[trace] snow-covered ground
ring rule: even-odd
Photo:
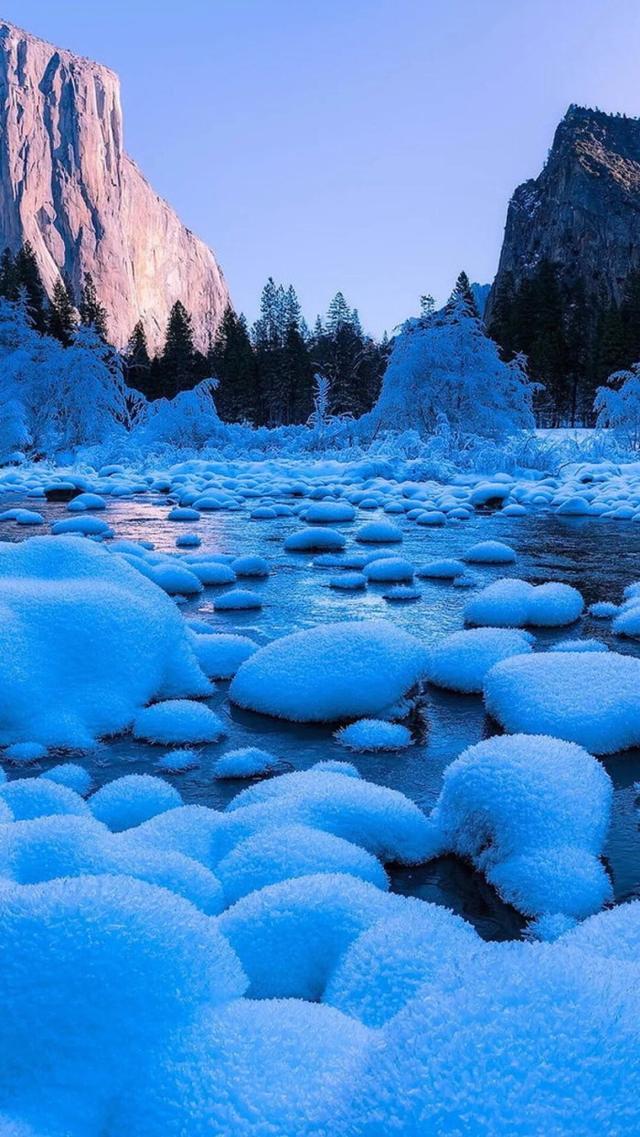
[[[371,1137],[385,1134],[613,1134],[640,1130],[640,1087],[637,1074],[640,880],[635,781],[640,775],[640,572],[640,465],[569,465],[557,475],[460,476],[433,482],[413,462],[189,461],[160,469],[23,466],[0,472],[0,849],[1,1133],[13,1137],[103,1137],[231,1134],[235,1137]]]

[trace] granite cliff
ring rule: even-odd
[[[0,20],[0,249],[8,246],[15,250],[28,239],[34,250],[49,295],[61,271],[65,273],[78,293],[86,271],[92,273],[98,296],[108,313],[110,340],[122,348],[138,320],[143,322],[151,351],[162,344],[170,308],[179,299],[192,314],[197,345],[205,349],[229,299],[223,275],[211,250],[183,225],[173,209],[155,193],[124,148],[119,79],[110,69],[53,46]]]

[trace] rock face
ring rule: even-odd
[[[182,224],[169,205],[157,196],[124,149],[119,80],[111,70],[48,44],[0,20],[0,249],[8,245],[15,251],[25,239],[32,244],[49,295],[61,271],[66,273],[78,293],[86,271],[92,274],[99,298],[107,310],[110,338],[117,347],[123,347],[137,321],[142,319],[152,351],[162,344],[170,308],[180,299],[193,317],[197,346],[205,348],[229,299],[223,276],[211,250]]]
[[[497,275],[487,302],[485,320],[491,335],[509,352],[521,350],[529,357],[530,374],[545,385],[545,404],[550,426],[566,421],[589,421],[596,387],[614,371],[640,357],[640,324],[637,311],[640,283],[640,121],[572,105],[558,127],[548,159],[540,175],[518,186],[509,204],[504,239]]]
[[[498,287],[506,273],[512,273],[516,287],[522,279],[532,274],[544,258],[558,265],[560,279],[571,283],[581,277],[588,294],[601,303],[621,303],[629,271],[640,268],[640,120],[611,115],[572,105],[558,127],[548,159],[539,177],[525,182],[517,188],[509,204],[503,245],[497,275],[487,305],[487,317],[490,321]]]

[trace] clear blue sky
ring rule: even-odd
[[[296,286],[310,321],[339,287],[360,310],[365,327],[378,334],[417,310],[417,297],[426,290],[443,300],[462,266],[474,280],[489,281],[495,273],[508,199],[516,184],[540,171],[557,122],[572,101],[640,115],[640,3],[636,0],[355,0],[117,0],[93,3],[88,0],[5,0],[2,16],[53,42],[110,65],[121,75],[127,148],[157,189],[220,257],[236,306],[254,318],[260,289],[268,275]]]

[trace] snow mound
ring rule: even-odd
[[[200,764],[200,756],[198,751],[190,748],[178,748],[169,751],[158,759],[155,764],[157,769],[163,772],[177,774],[189,771],[198,768]]]
[[[413,899],[398,913],[375,923],[354,941],[342,957],[328,983],[323,1000],[371,1027],[380,1027],[404,1007],[423,984],[436,982],[443,971],[454,968],[465,974],[469,972],[474,956],[484,950],[484,943],[469,924],[443,907]]]
[[[547,734],[579,744],[595,754],[611,754],[640,744],[640,659],[612,652],[549,652],[505,660],[493,667],[485,678],[484,697],[488,712],[508,731]]]
[[[336,732],[336,740],[342,745],[354,751],[394,751],[407,748],[412,744],[411,732],[403,725],[375,719],[361,719]]]
[[[356,515],[354,507],[347,502],[333,501],[323,501],[310,504],[304,514],[305,521],[311,526],[321,523],[329,523],[333,524],[353,521]]]
[[[292,534],[285,539],[284,546],[285,550],[290,552],[342,550],[346,544],[346,538],[339,531],[326,527],[308,527]]]
[[[262,599],[260,595],[254,591],[241,589],[233,589],[216,597],[214,601],[214,610],[219,611],[244,610],[253,610],[262,608]]]
[[[242,663],[258,649],[256,645],[250,638],[234,634],[201,634],[193,634],[191,645],[199,664],[205,675],[213,680],[223,680],[232,678]]]
[[[238,578],[239,577],[263,578],[268,576],[270,572],[269,563],[265,558],[257,555],[245,555],[232,559],[230,566]]]
[[[225,734],[225,727],[217,715],[205,705],[191,700],[181,699],[172,699],[157,703],[140,711],[134,721],[134,736],[150,742],[169,745],[175,744],[216,742]]]
[[[403,534],[399,527],[388,521],[381,520],[370,522],[360,527],[357,531],[355,535],[357,541],[363,543],[397,543],[403,541]]]
[[[366,588],[367,582],[367,578],[362,573],[354,572],[342,572],[341,574],[331,577],[329,581],[329,585],[332,589],[347,591],[357,591]]]
[[[88,793],[92,784],[92,777],[86,769],[75,763],[63,763],[50,768],[41,776],[58,784],[66,786],[82,796]]]
[[[347,874],[369,882],[382,890],[388,889],[388,880],[380,862],[370,853],[356,845],[339,837],[305,825],[290,824],[260,831],[242,841],[217,864],[216,874],[222,884],[228,904],[232,904],[251,892],[281,881],[311,874],[330,873]]]
[[[133,1111],[129,1103],[119,1131],[151,1137],[210,1137],[214,1134],[236,1137],[299,1137],[310,1133],[335,1134],[336,1117],[349,1093],[374,1036],[362,1024],[330,1007],[293,1000],[256,1001],[243,998],[213,1011],[206,1010],[157,1057],[150,1080],[139,1085]],[[31,1134],[11,1133],[6,1137],[36,1137]]]
[[[364,566],[363,572],[367,580],[374,583],[380,583],[412,581],[414,576],[414,566],[408,561],[401,558],[389,557],[372,561]]]
[[[245,747],[228,751],[217,760],[213,767],[213,775],[218,778],[248,778],[267,774],[273,771],[278,765],[278,760],[271,752],[255,747]]]
[[[491,625],[497,627],[518,627],[525,626],[558,627],[573,623],[582,615],[584,604],[581,594],[573,587],[562,583],[550,582],[536,586],[522,580],[507,578],[492,582],[465,605],[464,616],[466,622],[475,625]]]
[[[402,793],[341,772],[335,773],[317,767],[307,771],[285,774],[245,789],[230,802],[225,815],[228,824],[216,833],[215,840],[225,852],[240,840],[267,824],[299,823],[312,826],[362,846],[384,862],[419,863],[424,860],[429,847],[430,831],[429,822],[417,805]]]
[[[597,910],[612,897],[611,884],[599,859],[609,826],[613,788],[607,773],[594,757],[575,744],[540,735],[518,735],[494,737],[470,747],[445,770],[441,794],[429,820],[433,827],[433,856],[451,852],[470,859],[506,900],[528,917],[559,912],[579,920]]]
[[[497,662],[509,657],[531,652],[531,636],[525,633],[503,628],[482,627],[453,633],[442,640],[429,650],[428,681],[437,686],[465,693],[481,693],[486,674]]]
[[[93,816],[114,832],[119,832],[139,825],[157,814],[182,805],[182,800],[178,791],[163,779],[144,774],[131,774],[116,779],[104,785],[91,796],[89,804]]]
[[[402,906],[404,899],[382,891],[375,886],[350,875],[328,873],[297,877],[251,892],[217,918],[217,925],[237,954],[250,982],[248,996],[266,999],[285,997],[319,1001],[340,958],[362,931]]]
[[[463,560],[469,563],[486,564],[506,564],[515,562],[516,554],[514,549],[502,542],[495,540],[489,540],[474,544],[463,556]]]
[[[441,559],[431,562],[423,566],[417,570],[417,576],[423,579],[450,580],[465,573],[467,568],[462,561]]]
[[[231,685],[229,698],[239,706],[273,716],[300,722],[323,722],[373,715],[394,703],[422,678],[426,664],[426,651],[413,636],[385,621],[377,620],[327,624],[308,629],[280,638],[261,648],[241,665]]]
[[[45,746],[88,748],[100,737],[128,729],[138,710],[154,697],[208,694],[209,685],[195,659],[184,622],[174,604],[123,560],[93,543],[72,538],[35,537],[19,544],[0,544],[0,743],[37,742]]]
[[[15,820],[28,820],[45,816],[62,815],[88,816],[90,812],[87,804],[78,793],[64,785],[59,785],[47,778],[26,778],[0,783],[0,800],[8,807]]]
[[[12,1010],[0,1020],[0,1050],[3,1055],[0,1088],[3,1104],[13,1114],[35,1120],[37,1132],[104,1134],[134,1070],[144,1068],[149,1051],[174,1032],[184,1029],[199,1006],[219,1004],[242,995],[246,982],[236,957],[211,918],[169,891],[126,876],[77,877],[28,886],[2,883],[0,910],[0,982],[3,1004]]]
[[[453,968],[449,982],[434,989],[428,985],[384,1027],[378,1045],[367,1052],[366,1067],[360,1067],[347,1115],[338,1131],[340,1135],[353,1134],[457,1135],[491,1137],[498,1135],[584,1137],[615,1133],[624,1117],[632,1130],[637,1126],[640,1074],[635,1067],[629,1073],[629,1057],[637,1045],[638,1001],[630,991],[630,976],[617,976],[609,969],[577,952],[531,949],[503,951],[498,962],[493,951],[476,958],[469,970]]]
[[[84,875],[124,874],[166,888],[182,896],[210,915],[219,913],[225,907],[221,883],[208,869],[180,852],[151,849],[135,842],[123,842],[96,819],[70,816],[51,816],[4,826],[0,832],[0,864],[2,875],[22,884],[36,884],[49,879],[73,877]]]

